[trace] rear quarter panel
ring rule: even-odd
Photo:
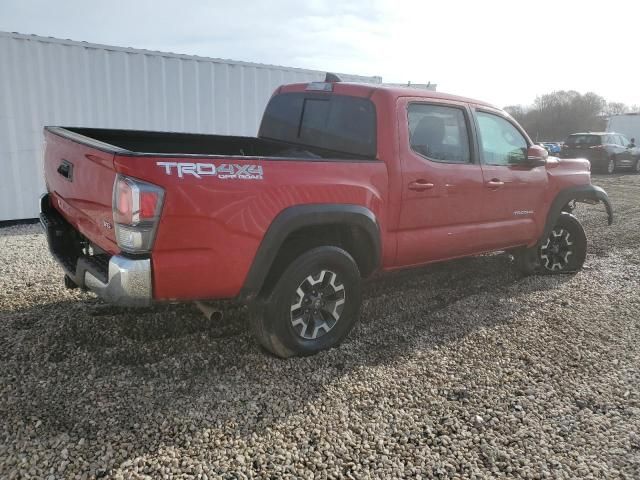
[[[157,184],[165,189],[165,200],[152,256],[154,276],[154,298],[167,300],[180,299],[230,298],[238,295],[266,231],[276,216],[286,208],[301,204],[339,203],[365,206],[375,214],[383,232],[387,221],[384,206],[388,195],[386,164],[381,161],[297,161],[241,157],[237,158],[184,158],[132,157],[116,156],[115,165],[119,172]],[[157,162],[190,162],[213,163],[218,168],[223,164],[254,165],[263,167],[263,179],[223,179],[216,176],[203,176],[199,179],[189,174],[179,178],[174,168],[169,175]],[[386,245],[383,238],[383,253]]]

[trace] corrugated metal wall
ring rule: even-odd
[[[76,126],[245,135],[256,135],[264,106],[276,87],[282,84],[322,80],[324,72],[99,45],[28,35],[0,32],[0,221],[36,217],[38,213],[38,197],[45,189],[42,173],[42,129],[44,125]],[[382,78],[341,75],[343,80],[380,83]]]

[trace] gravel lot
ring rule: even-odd
[[[640,478],[640,252],[640,175],[618,175],[593,179],[608,190],[616,210],[616,224],[607,228],[603,206],[579,208],[591,242],[585,270],[576,275],[521,278],[504,255],[485,256],[373,280],[367,288],[362,320],[343,347],[309,358],[281,360],[269,357],[257,347],[245,328],[243,310],[230,308],[224,323],[210,323],[192,306],[161,306],[143,310],[124,310],[101,303],[93,295],[63,289],[61,272],[50,258],[38,225],[0,228],[0,478],[399,478],[493,478],[503,476],[529,478]]]

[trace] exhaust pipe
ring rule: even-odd
[[[195,304],[197,307],[204,315],[208,320],[214,321],[218,321],[222,320],[223,316],[223,312],[220,310],[200,301],[196,301]]]

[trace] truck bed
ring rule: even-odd
[[[341,152],[333,152],[317,148],[302,146],[256,137],[234,136],[136,130],[104,129],[72,127],[45,127],[50,132],[101,150],[122,155],[175,156],[189,155],[200,156],[236,156],[315,159],[332,158],[351,158],[355,156]]]
[[[387,190],[386,164],[379,160],[363,161],[361,157],[326,152],[262,138],[103,129],[46,127],[44,163],[48,194],[44,211],[49,208],[81,236],[69,235],[80,244],[108,257],[124,255],[116,237],[114,210],[114,184],[119,175],[150,183],[164,190],[164,201],[152,253],[145,254],[152,266],[154,300],[232,298],[239,294],[264,234],[276,217],[288,208],[311,203],[362,205],[377,213]],[[194,165],[215,166],[221,175],[181,175],[177,167]],[[82,269],[88,266],[80,262],[80,251],[74,247],[71,255],[64,256],[69,271],[82,274]],[[246,168],[248,173],[243,177],[232,174]]]

